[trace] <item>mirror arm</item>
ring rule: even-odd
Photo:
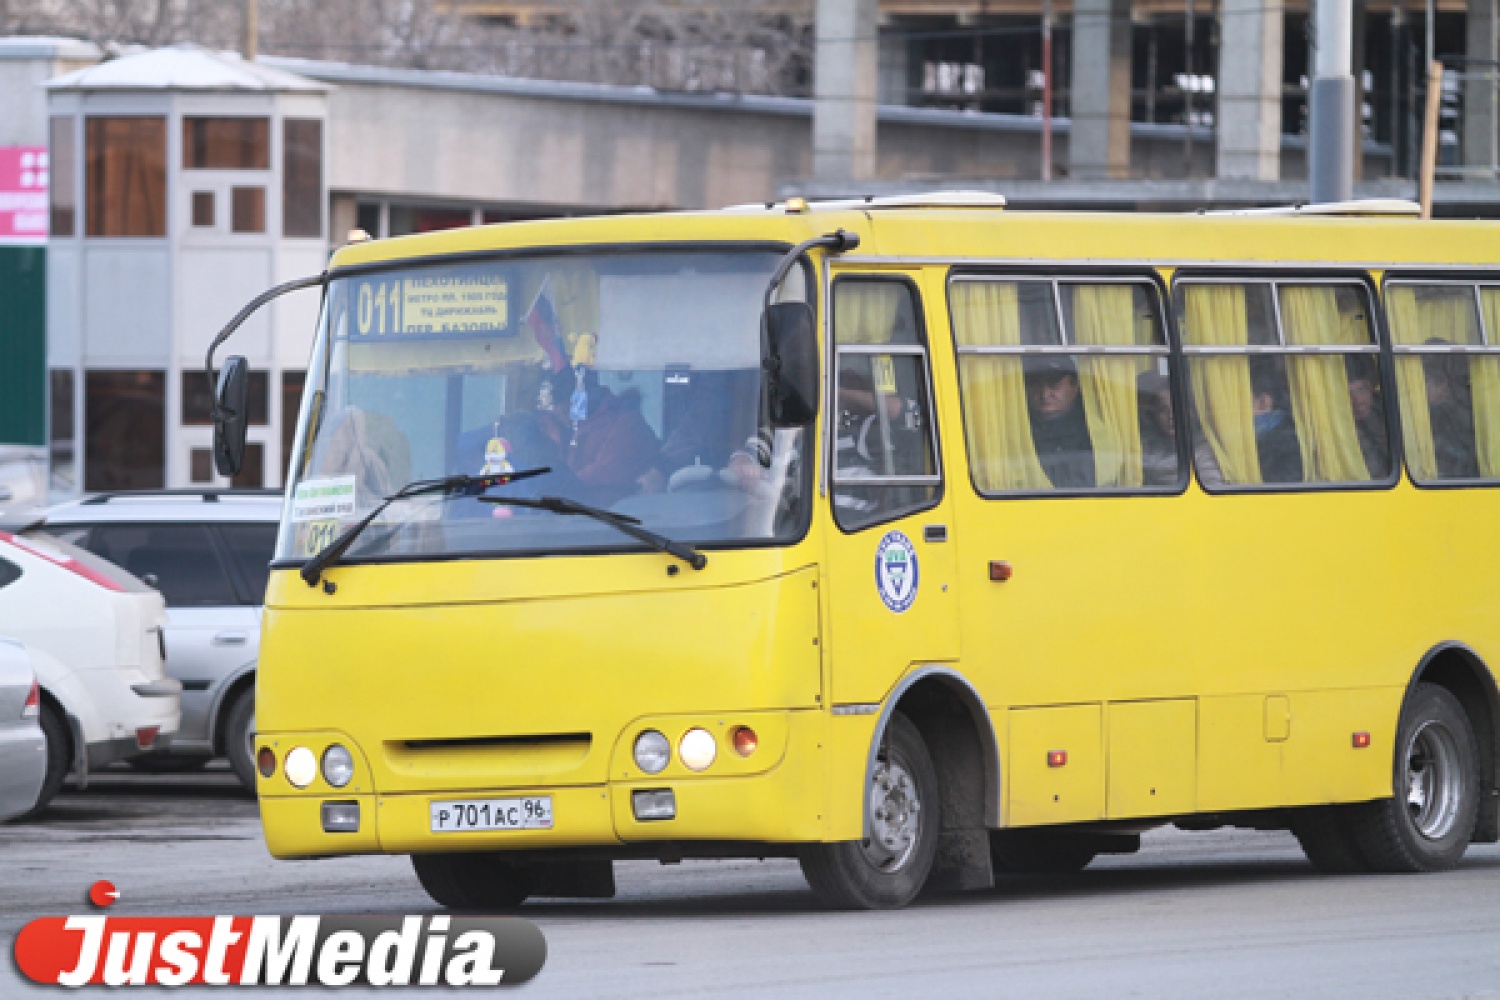
[[[207,351],[205,362],[208,388],[213,398],[211,419],[216,422],[236,415],[221,409],[214,387],[214,354],[220,345],[232,335],[247,319],[266,303],[288,292],[324,284],[329,276],[326,271],[316,275],[295,279],[276,286],[258,295],[237,313],[212,341]]]
[[[840,229],[831,233],[805,240],[789,250],[782,258],[768,283],[763,303],[763,316],[766,307],[769,307],[773,295],[789,271],[806,251],[815,248],[825,248],[832,253],[840,253],[852,250],[859,246],[860,240],[859,235]]]

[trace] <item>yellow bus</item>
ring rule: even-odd
[[[266,605],[256,708],[260,811],[276,858],[404,853],[434,901],[454,909],[514,906],[529,896],[610,896],[613,860],[795,856],[820,897],[840,907],[901,907],[923,890],[987,887],[998,872],[1076,871],[1100,853],[1129,853],[1151,827],[1291,829],[1320,869],[1428,871],[1455,866],[1469,843],[1497,840],[1497,689],[1490,665],[1500,661],[1500,275],[1493,224],[1415,221],[1386,204],[1240,216],[1005,212],[993,197],[947,196],[509,224],[348,245],[315,280],[324,295]],[[231,359],[219,377],[220,462],[234,466],[244,359]]]

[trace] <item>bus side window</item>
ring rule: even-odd
[[[1475,286],[1468,283],[1391,283],[1386,287],[1386,302],[1393,341],[1407,465],[1414,482],[1500,478],[1500,288]]]
[[[982,494],[1060,490],[1133,490],[1174,486],[1179,482],[1178,451],[1168,354],[1156,291],[1145,282],[1032,279],[1005,280],[963,275],[953,282],[950,293],[966,433],[974,486]]]
[[[1200,479],[1207,487],[1377,481],[1387,478],[1391,469],[1386,415],[1383,407],[1378,355],[1366,288],[1357,282],[1247,281],[1185,283],[1181,299],[1184,351],[1188,358],[1195,459]]]
[[[833,504],[836,521],[844,530],[856,530],[933,505],[938,499],[941,480],[935,455],[926,356],[913,288],[904,281],[842,278],[834,285],[833,300],[836,353],[836,393],[830,412],[834,436]]]

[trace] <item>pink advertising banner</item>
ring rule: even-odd
[[[48,151],[46,147],[0,147],[0,243],[45,243],[48,233]]]

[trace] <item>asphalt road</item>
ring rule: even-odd
[[[1289,835],[1232,831],[1198,834],[1162,831],[1148,835],[1139,855],[1102,860],[1075,878],[1011,881],[990,892],[934,899],[897,913],[821,912],[793,862],[628,863],[617,866],[618,897],[609,901],[541,901],[522,909],[544,932],[550,954],[540,975],[516,993],[529,997],[893,997],[1215,997],[1500,998],[1500,847],[1476,847],[1456,873],[1420,876],[1324,876],[1313,873]],[[0,941],[8,954],[16,931],[32,917],[86,912],[83,893],[98,878],[111,879],[123,894],[114,911],[122,915],[300,913],[414,913],[434,910],[403,858],[358,858],[289,863],[272,860],[262,844],[255,805],[224,771],[190,776],[105,775],[82,794],[66,792],[39,823],[0,826]],[[59,994],[23,983],[9,960],[0,962],[0,996]],[[222,990],[134,990],[127,995],[222,995]]]

